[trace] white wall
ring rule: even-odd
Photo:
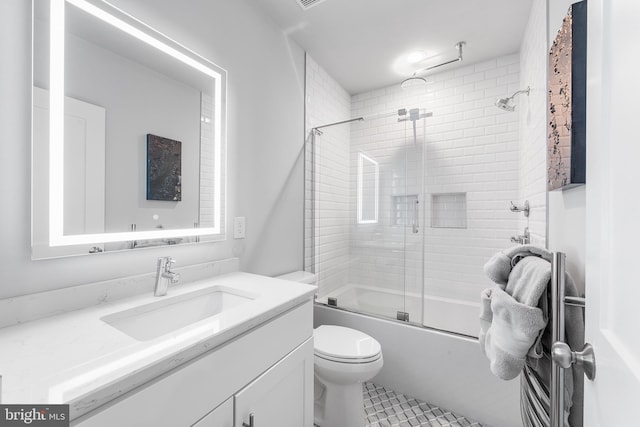
[[[0,3],[0,49],[1,55],[0,103],[1,155],[0,182],[5,182],[0,213],[0,269],[3,273],[0,298],[8,297],[153,271],[157,256],[172,255],[182,266],[234,256],[241,256],[241,270],[270,275],[301,269],[302,263],[303,51],[289,42],[250,0],[230,0],[220,1],[194,0],[187,5],[170,0],[114,0],[113,3],[228,70],[228,217],[247,216],[247,238],[243,241],[230,238],[224,242],[104,254],[63,259],[32,261],[30,257],[30,159],[31,25],[30,3],[23,0],[5,0]],[[227,235],[231,236],[231,221],[227,222]]]
[[[520,119],[520,141],[521,145],[519,167],[519,202],[523,204],[526,199],[530,204],[530,214],[528,220],[523,214],[520,218],[520,228],[529,227],[531,235],[531,243],[542,247],[546,246],[547,221],[546,190],[547,125],[546,116],[548,107],[547,96],[547,54],[546,3],[541,1],[533,1],[527,25],[520,50],[520,86],[523,90],[528,86],[531,90],[529,96],[519,95],[516,100],[518,105],[517,109]]]
[[[586,231],[586,186],[580,186],[569,190],[549,192],[548,200],[549,210],[549,225],[548,248],[553,251],[561,251],[567,253],[566,268],[574,279],[580,292],[584,292]],[[555,38],[570,5],[576,2],[569,0],[550,0],[548,12],[549,36],[547,49],[549,49]]]

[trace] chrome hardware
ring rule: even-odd
[[[566,343],[562,342],[555,342],[552,346],[552,360],[562,368],[566,369],[575,364],[583,367],[586,377],[590,380],[594,380],[596,372],[596,364],[594,351],[592,346],[588,343],[585,344],[582,350],[578,352],[572,351]]]
[[[530,232],[528,227],[525,227],[523,235],[520,235],[512,236],[510,240],[512,242],[524,245],[530,243]]]
[[[418,219],[419,221],[419,200],[416,199],[414,202],[414,214],[412,226],[412,230],[415,235],[419,232]]]
[[[137,242],[136,240],[132,240],[130,243],[130,249],[135,249],[137,246]],[[137,225],[134,223],[133,222],[130,226],[130,230],[131,232],[135,232],[137,229]]]
[[[409,322],[409,312],[397,311],[397,317],[396,315],[397,320],[403,321],[405,322]]]
[[[564,301],[565,305],[573,306],[578,307],[585,308],[585,298],[579,297],[565,296]]]
[[[565,307],[564,303],[565,291],[565,254],[561,252],[554,252],[552,255],[552,269],[550,290],[551,294],[551,342],[555,344],[564,341],[565,331]],[[564,427],[564,401],[565,379],[561,366],[554,360],[551,367],[550,400],[551,404],[550,411],[550,427]]]
[[[103,249],[97,246],[94,246],[89,249],[89,253],[99,253],[103,252]]]
[[[243,422],[242,426],[245,427],[254,427],[254,416],[255,415],[251,414],[249,416],[249,424]]]
[[[530,206],[528,200],[526,200],[523,206],[518,206],[513,203],[513,201],[509,202],[511,203],[510,211],[513,212],[523,212],[525,217],[529,217],[530,211]]]
[[[336,297],[328,297],[328,302],[326,303],[330,306],[337,307],[338,304],[337,299]]]
[[[171,271],[171,267],[176,261],[170,257],[162,257],[157,259],[157,267],[154,296],[163,296],[167,294],[169,283],[174,284],[178,283],[180,278],[180,274]]]

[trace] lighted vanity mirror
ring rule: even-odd
[[[225,237],[225,113],[226,71],[120,10],[100,0],[33,0],[34,13],[33,68],[32,191],[32,255],[34,259],[220,239]]]

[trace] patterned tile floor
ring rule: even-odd
[[[395,392],[367,381],[363,388],[366,422],[366,427],[491,427],[455,414],[449,411]]]

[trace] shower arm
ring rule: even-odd
[[[417,73],[422,72],[429,71],[452,63],[459,62],[463,61],[463,46],[467,43],[462,40],[455,45],[458,51],[458,58],[435,65],[417,70],[413,73],[412,77],[415,77]]]
[[[530,88],[529,86],[525,89],[516,91],[513,95],[508,98],[509,99],[514,99],[516,95],[523,93],[526,93],[528,96],[530,93]]]

